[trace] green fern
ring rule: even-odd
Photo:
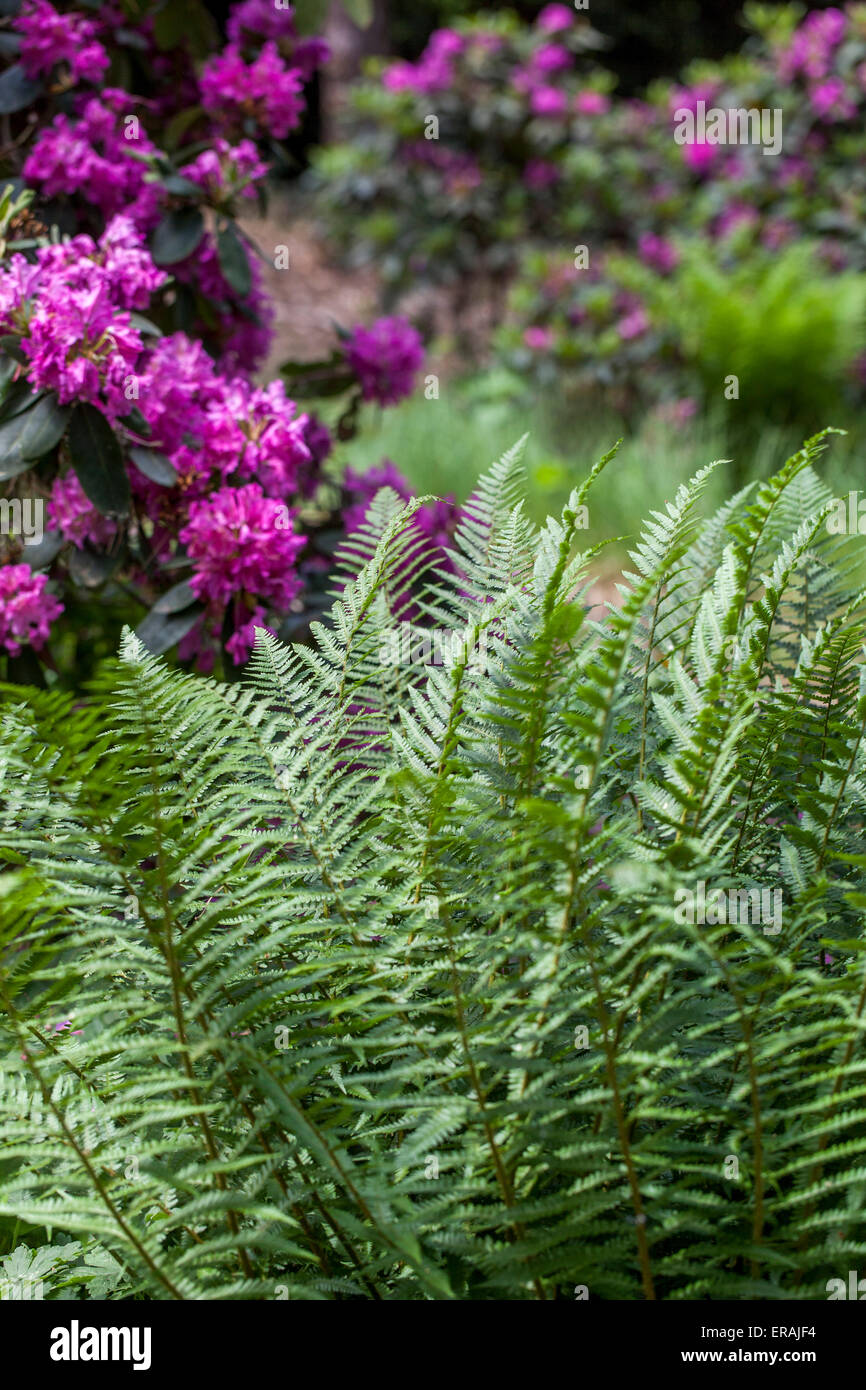
[[[866,1175],[865,597],[853,583],[852,543],[826,534],[819,436],[769,479],[702,521],[705,468],[645,525],[616,605],[593,621],[586,597],[594,554],[579,552],[579,511],[607,457],[540,532],[522,512],[519,446],[491,470],[470,502],[448,566],[436,565],[399,499],[384,489],[340,555],[334,606],[309,647],[286,648],[260,632],[246,683],[224,685],[169,671],[130,636],[83,703],[47,692],[6,691],[3,705],[0,912],[0,1017],[2,1024],[0,1215],[7,1279],[36,1270],[51,1297],[397,1299],[704,1298],[814,1298],[866,1253],[860,1210]],[[452,636],[443,664],[394,661],[406,628],[413,644],[434,628]],[[738,912],[687,912],[703,886]]]

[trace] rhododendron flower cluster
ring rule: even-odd
[[[63,604],[46,591],[48,580],[45,574],[34,574],[28,564],[14,564],[0,567],[0,647],[13,656],[19,655],[24,644],[40,649],[48,639],[50,624],[63,610]]]
[[[181,167],[179,172],[182,176],[199,185],[214,204],[240,194],[249,197],[256,197],[256,184],[267,174],[269,165],[260,158],[258,150],[252,141],[247,139],[234,146],[222,138],[218,138],[211,149],[201,152],[194,161]]]
[[[7,333],[22,333],[21,351],[28,360],[28,377],[33,387],[56,390],[61,404],[79,400],[102,403],[109,417],[124,415],[129,407],[123,392],[128,378],[135,366],[143,345],[140,332],[132,326],[129,307],[144,307],[165,276],[154,267],[128,219],[117,218],[109,226],[98,244],[84,234],[63,245],[39,248],[35,266],[15,255],[8,270],[0,272],[0,324]]]
[[[125,125],[127,114],[136,106],[135,99],[121,89],[104,89],[98,97],[81,98],[75,120],[61,112],[50,126],[42,130],[24,164],[24,179],[47,196],[80,194],[106,218],[121,211],[139,227],[149,228],[156,224],[164,196],[158,184],[146,180],[148,169],[140,155],[156,153],[156,149],[143,127]],[[134,131],[134,138],[127,138],[128,131]]]
[[[357,324],[347,345],[348,363],[360,381],[363,399],[385,405],[394,404],[411,393],[416,373],[423,363],[424,354],[420,335],[401,317],[387,317],[376,321],[369,329]]]
[[[93,19],[79,14],[61,14],[46,0],[25,0],[15,26],[21,36],[21,62],[27,77],[34,78],[50,73],[59,63],[67,65],[70,78],[74,84],[81,80],[98,83],[110,64],[109,56],[102,44],[95,40],[101,26]]]
[[[117,522],[99,513],[87,497],[76,474],[71,471],[55,478],[47,508],[49,526],[59,531],[65,540],[72,542],[77,549],[83,549],[86,544],[96,547],[108,545],[117,533]]]
[[[309,80],[317,68],[328,61],[330,54],[329,44],[319,36],[298,37],[293,8],[288,4],[276,5],[273,0],[244,0],[241,4],[234,6],[227,24],[227,34],[231,43],[242,48],[252,40],[263,38],[276,41],[281,54],[291,65],[300,71],[305,81]]]
[[[258,484],[251,483],[239,488],[225,487],[190,505],[189,521],[180,534],[195,567],[190,584],[194,592],[219,614],[226,605],[233,602],[235,631],[228,643],[228,651],[237,665],[246,660],[252,647],[255,627],[264,625],[265,609],[259,599],[285,611],[302,588],[294,567],[305,538],[293,532],[293,514],[287,506],[266,497]]]
[[[422,56],[417,63],[399,62],[392,65],[385,73],[384,83],[390,90],[397,91],[407,89],[426,94],[446,89],[452,85],[455,75],[452,59],[464,48],[464,40],[451,29],[441,29],[433,33]]]
[[[836,7],[808,14],[795,32],[788,47],[779,52],[777,61],[780,76],[787,82],[797,75],[802,75],[809,79],[818,80],[826,76],[836,50],[844,39],[847,26],[847,16]]]
[[[274,41],[267,41],[253,62],[246,64],[237,45],[230,45],[206,64],[200,77],[201,99],[205,110],[219,119],[241,123],[244,117],[251,115],[275,138],[283,138],[299,125],[304,106],[302,92],[304,78],[299,69],[286,66],[281,58]]]
[[[48,545],[30,554],[13,536],[0,571],[0,650],[12,659],[26,646],[43,651],[52,622],[68,610],[49,586],[72,586],[76,601],[66,618],[78,620],[83,593],[93,595],[92,624],[100,626],[105,611],[135,624],[152,650],[170,650],[208,670],[221,649],[234,665],[248,659],[257,626],[275,630],[320,595],[340,517],[321,471],[335,440],[351,438],[361,399],[389,404],[408,395],[423,359],[420,337],[404,319],[393,317],[343,336],[343,346],[320,365],[324,398],[346,397],[334,424],[298,410],[292,397],[292,374],[261,385],[251,377],[270,345],[273,310],[250,239],[235,223],[243,202],[258,195],[270,165],[262,140],[283,137],[301,122],[305,83],[328,54],[323,39],[297,34],[292,9],[263,0],[244,0],[229,12],[227,47],[209,52],[207,15],[187,33],[157,0],[141,0],[135,15],[113,4],[86,10],[26,0],[10,24],[20,41],[22,73],[39,89],[36,109],[15,117],[6,157],[26,193],[4,201],[0,241],[11,249],[0,265],[0,421],[8,434],[10,476],[47,501]],[[143,91],[101,86],[115,44],[135,50],[135,61],[118,65]],[[23,209],[31,225],[17,248],[13,237]]]
[[[303,538],[293,533],[293,514],[284,504],[266,497],[258,484],[250,483],[240,487],[225,487],[191,504],[188,523],[179,534],[194,563],[194,574],[190,584],[198,596],[222,606],[244,591],[285,609],[300,590],[300,584],[294,571],[294,561],[303,544]]]
[[[511,14],[494,18],[484,13],[435,31],[417,62],[398,61],[384,65],[380,76],[358,86],[350,143],[342,149],[336,180],[327,153],[321,158],[330,234],[335,227],[348,248],[360,246],[394,284],[408,290],[421,277],[453,287],[456,300],[459,281],[487,277],[500,283],[518,260],[520,240],[549,229],[552,199],[545,191],[560,187],[564,164],[586,140],[588,121],[596,121],[610,106],[607,90],[612,81],[584,57],[602,42],[585,16],[556,6],[542,12],[535,24],[524,24]],[[443,96],[440,128],[432,136],[427,127],[438,96]],[[407,177],[394,181],[395,163]],[[380,197],[371,197],[371,178]]]

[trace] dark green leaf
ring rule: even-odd
[[[91,589],[97,588],[104,584],[117,567],[120,559],[119,555],[112,555],[96,552],[86,547],[80,550],[73,548],[69,556],[68,565],[71,578],[79,586]]]
[[[151,320],[136,312],[131,312],[130,317],[131,325],[144,335],[157,336],[162,336],[161,330]]]
[[[159,655],[170,649],[188,633],[199,619],[204,608],[198,604],[178,614],[162,614],[151,610],[136,630],[138,637],[153,655]]]
[[[11,357],[14,361],[20,365],[26,365],[28,360],[21,350],[21,339],[16,335],[12,334],[0,335],[0,347],[7,356]]]
[[[173,172],[161,180],[163,186],[167,192],[179,196],[191,196],[198,199],[202,197],[202,190],[200,186],[189,179]]]
[[[10,683],[22,685],[30,685],[39,688],[45,688],[44,673],[37,654],[31,646],[25,645],[17,656],[9,656],[7,668],[7,678]]]
[[[2,417],[7,420],[31,408],[48,393],[44,391],[34,392],[26,378],[22,377],[11,383],[3,398]]]
[[[171,265],[184,260],[193,253],[203,237],[205,229],[204,220],[200,211],[196,208],[187,208],[168,212],[156,228],[151,239],[151,253],[156,265]]]
[[[52,393],[40,398],[34,406],[0,423],[0,481],[17,476],[56,446],[65,432],[70,416],[70,407],[60,407]]]
[[[165,615],[182,612],[198,601],[188,581],[184,580],[174,585],[159,598],[152,607],[151,612],[155,614]]]
[[[43,92],[43,85],[28,78],[20,64],[16,63],[0,76],[0,114],[12,114],[32,104]]]
[[[245,298],[249,296],[252,285],[251,267],[245,247],[232,222],[226,222],[219,227],[217,234],[217,244],[220,267],[226,280],[239,296]]]
[[[62,534],[58,531],[50,531],[44,533],[41,541],[34,545],[25,544],[23,549],[22,558],[34,572],[46,569],[53,561],[60,551],[64,543]]]
[[[179,145],[185,133],[203,114],[203,106],[193,106],[185,107],[173,117],[166,127],[163,137],[163,142],[166,149],[173,150]]]
[[[159,451],[141,446],[132,446],[129,451],[130,457],[138,469],[152,481],[163,486],[174,486],[177,481],[177,473],[168,457]]]
[[[100,410],[88,403],[76,405],[70,419],[68,441],[70,457],[84,492],[99,511],[106,515],[123,516],[129,512],[130,489],[119,442],[111,426]]]
[[[218,32],[214,21],[200,0],[183,0],[183,4],[175,0],[171,0],[153,18],[153,33],[158,46],[165,51],[185,43],[196,57],[206,57],[219,43]]]

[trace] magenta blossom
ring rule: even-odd
[[[276,139],[283,139],[299,125],[304,106],[302,93],[303,77],[299,69],[284,65],[274,42],[269,39],[251,64],[246,64],[236,45],[231,44],[221,53],[210,58],[204,66],[200,79],[202,106],[217,120],[226,119],[240,123],[247,116],[251,116]]]
[[[275,40],[294,37],[296,32],[293,7],[289,5],[276,5],[273,0],[243,0],[232,7],[226,26],[227,35],[231,43],[241,45],[244,35]]]
[[[809,13],[794,33],[789,47],[780,54],[779,72],[784,81],[789,81],[799,73],[810,79],[819,80],[826,75],[835,50],[843,40],[848,22],[845,14],[836,7]]]
[[[188,522],[179,534],[180,541],[186,545],[194,570],[190,584],[195,594],[207,603],[221,607],[240,594],[252,595],[286,610],[302,587],[295,568],[297,557],[305,542],[293,529],[294,515],[285,504],[265,497],[261,487],[254,482],[238,488],[226,487],[190,504]]]
[[[266,175],[270,166],[260,159],[256,146],[248,139],[243,140],[236,146],[231,146],[228,141],[218,138],[213,147],[200,153],[192,163],[182,166],[178,173],[203,189],[211,202],[218,202],[241,194],[251,198],[256,196],[255,184]]]
[[[526,187],[535,190],[546,188],[558,182],[560,178],[560,171],[557,165],[549,160],[536,157],[528,161],[522,173],[522,181]]]
[[[104,89],[99,99],[88,99],[78,120],[72,120],[65,114],[58,115],[50,126],[41,131],[23,166],[23,178],[50,198],[58,194],[81,194],[107,218],[122,211],[138,228],[149,229],[158,221],[163,196],[157,184],[146,182],[147,164],[138,156],[155,153],[155,147],[140,127],[126,124],[121,113],[135,110],[136,99],[117,89]]]
[[[552,43],[542,45],[533,52],[531,59],[531,68],[540,73],[553,73],[561,71],[571,66],[572,62],[572,57],[568,50],[561,45]]]
[[[551,349],[554,345],[555,340],[553,332],[550,328],[539,326],[530,326],[524,331],[523,338],[525,345],[535,351],[546,351]]]
[[[98,246],[86,235],[67,243],[39,248],[35,267],[22,268],[14,256],[9,270],[0,272],[0,322],[10,331],[22,333],[21,350],[29,360],[29,380],[34,387],[57,390],[61,404],[81,400],[99,404],[110,417],[126,415],[129,409],[125,390],[143,348],[140,333],[133,326],[125,304],[142,304],[142,296],[165,277],[154,268],[130,226],[122,220],[111,223]],[[26,298],[15,304],[14,293],[25,286]]]
[[[256,628],[263,629],[276,636],[274,629],[267,626],[265,619],[265,610],[260,606],[256,606],[253,612],[247,621],[241,621],[232,635],[226,642],[226,649],[235,665],[243,664],[248,660],[254,645]]]
[[[560,32],[570,28],[574,18],[572,11],[562,3],[552,3],[545,6],[537,17],[536,22],[537,27],[546,33]]]
[[[370,503],[380,488],[389,487],[404,501],[409,501],[412,496],[411,486],[392,461],[384,459],[381,466],[372,468],[361,474],[350,467],[345,470],[344,486],[353,499],[351,504],[343,510],[343,526],[348,535],[360,528]]]
[[[453,59],[462,52],[465,40],[450,28],[434,31],[418,63],[398,62],[391,65],[384,73],[383,82],[386,88],[393,91],[412,90],[421,93],[431,93],[444,90],[451,86],[454,79]]]
[[[663,238],[651,233],[644,233],[638,237],[638,253],[643,262],[663,274],[668,274],[675,268],[679,260],[678,254],[674,246]]]
[[[587,90],[578,94],[575,101],[575,108],[580,114],[591,115],[605,114],[610,108],[610,99],[606,94],[592,90]]]
[[[630,312],[617,322],[616,329],[622,341],[629,341],[642,335],[650,328],[650,321],[645,311],[641,306]]]
[[[809,95],[811,105],[816,114],[825,119],[848,120],[856,114],[856,105],[847,97],[844,83],[841,78],[833,77],[818,84],[811,89]]]
[[[21,63],[27,76],[32,79],[51,72],[60,63],[67,64],[73,83],[82,80],[98,84],[110,64],[109,56],[102,44],[94,39],[100,28],[96,21],[74,12],[61,14],[46,0],[26,0],[13,26],[21,36]]]
[[[87,497],[76,474],[71,471],[55,479],[47,508],[48,521],[51,527],[60,531],[64,539],[73,543],[78,550],[88,543],[97,547],[107,545],[115,536],[117,528],[115,522],[98,511]]]
[[[33,572],[27,563],[0,567],[0,644],[12,656],[19,655],[23,646],[28,644],[38,650],[47,642],[50,624],[63,610],[63,604],[46,592],[47,574]]]
[[[568,101],[566,95],[557,89],[549,86],[541,86],[534,89],[530,95],[530,108],[533,114],[540,116],[560,117],[568,113]]]
[[[354,328],[346,350],[349,365],[360,381],[363,399],[378,402],[382,406],[393,404],[411,394],[416,373],[424,362],[424,351],[420,336],[404,317],[386,317],[376,321],[369,329],[359,325]]]

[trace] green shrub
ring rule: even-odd
[[[581,601],[591,556],[577,551],[595,469],[561,514],[538,531],[523,517],[517,450],[478,485],[449,572],[426,572],[408,510],[383,490],[343,556],[348,579],[313,650],[259,638],[249,684],[227,686],[167,670],[131,637],[85,705],[57,694],[8,692],[4,716],[0,976],[4,1045],[0,1227],[15,1268],[60,1269],[63,1282],[147,1298],[569,1298],[743,1298],[818,1297],[864,1253],[861,1211],[866,1150],[863,603],[848,587],[849,540],[827,534],[819,439],[702,523],[698,503],[713,470],[705,468],[646,524],[618,607],[592,622]],[[771,893],[761,920],[689,922],[684,894]],[[393,660],[432,636],[431,627],[462,635],[442,665]]]
[[[696,376],[708,405],[727,399],[729,420],[752,435],[767,422],[813,429],[840,408],[866,338],[866,276],[855,272],[832,274],[821,268],[809,243],[797,243],[773,254],[765,252],[732,266],[705,245],[690,243],[683,248],[683,260],[674,275],[667,279],[642,270],[630,278],[644,289],[651,316],[675,338],[682,367]],[[737,377],[739,396],[724,395],[731,376]]]

